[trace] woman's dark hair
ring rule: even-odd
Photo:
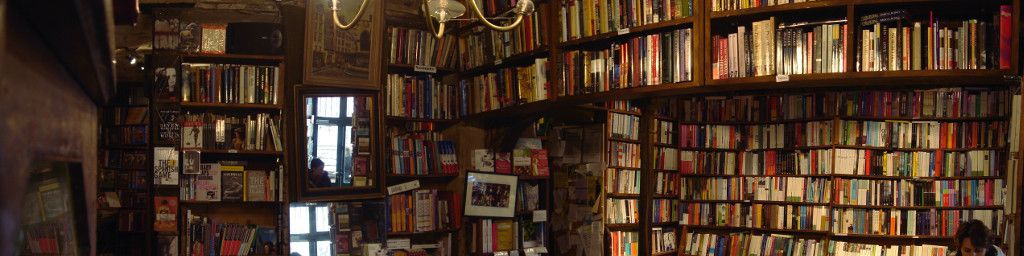
[[[322,167],[324,166],[324,162],[321,160],[317,158],[314,158],[310,163],[310,168],[311,170],[316,168],[318,167]]]
[[[954,237],[955,237],[954,246],[959,250],[965,239],[969,239],[974,247],[979,248],[986,248],[990,246],[992,241],[990,231],[986,225],[980,221],[975,219],[972,219],[961,223]]]

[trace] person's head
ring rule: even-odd
[[[961,256],[980,256],[985,255],[991,246],[991,237],[989,229],[980,220],[972,220],[961,223],[954,237],[955,239],[954,244]]]
[[[324,162],[321,160],[317,158],[314,158],[310,163],[310,170],[312,170],[314,172],[319,172],[323,171],[324,166]]]

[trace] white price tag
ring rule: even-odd
[[[227,153],[238,153],[238,150],[232,149],[227,151],[229,152]]]
[[[548,251],[546,247],[537,247],[533,248],[535,253],[548,253]]]
[[[399,193],[409,191],[420,187],[420,184],[418,180],[413,180],[415,181],[412,181],[396,185],[390,186],[387,188],[388,192],[389,195],[393,195]]]
[[[503,61],[502,59],[497,59],[496,61],[495,59],[494,65],[500,65],[504,62]]]
[[[617,31],[617,35],[622,35],[630,33],[629,28],[621,28],[623,29],[618,29]]]
[[[435,73],[437,72],[437,68],[432,66],[419,65],[415,65],[414,67],[414,71],[416,72],[429,73]]]
[[[547,218],[547,214],[546,210],[536,210],[534,211],[533,212],[533,222],[546,222]]]
[[[411,246],[411,249],[415,250],[418,249],[430,249],[439,248],[439,244],[415,244]]]
[[[783,75],[779,74],[781,75],[777,75],[775,79],[777,83],[778,82],[785,82],[789,81],[789,76],[787,75]]]
[[[495,256],[509,256],[509,253],[505,251],[500,251],[502,252],[496,252],[492,255]]]
[[[387,247],[389,250],[402,249],[406,250],[410,249],[410,239],[406,238],[404,239],[388,239],[387,242]]]

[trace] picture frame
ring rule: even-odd
[[[514,175],[510,175],[478,172],[467,172],[466,177],[466,182],[464,206],[464,216],[491,217],[514,217],[516,206],[518,186],[518,177]]]
[[[352,28],[343,30],[334,25],[331,7],[332,0],[308,1],[306,9],[303,55],[303,84],[347,88],[380,90],[384,40],[383,36],[384,24],[382,1],[370,1],[364,14],[354,24]],[[344,8],[338,12],[341,22],[346,22],[346,16],[355,14],[355,8]],[[357,7],[360,1],[346,0],[337,0],[339,6]]]

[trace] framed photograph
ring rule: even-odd
[[[471,172],[467,172],[465,197],[465,216],[493,217],[514,217],[515,213],[516,196],[518,177],[513,175],[506,175],[490,173]]]
[[[303,62],[303,84],[325,86],[366,89],[379,89],[382,56],[383,52],[383,14],[382,1],[370,1],[360,20],[356,21],[353,27],[343,30],[334,25],[334,15],[331,9],[332,0],[308,1],[306,9]],[[340,9],[337,13],[340,22],[348,23],[356,13],[361,0],[336,0]]]

